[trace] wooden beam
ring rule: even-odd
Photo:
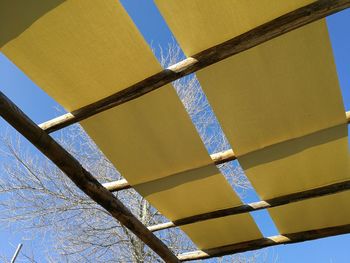
[[[206,220],[228,216],[237,214],[246,213],[269,208],[274,207],[285,205],[287,204],[304,200],[342,192],[350,189],[350,180],[342,182],[320,187],[308,190],[290,194],[286,195],[263,201],[255,202],[234,207],[205,213],[196,215],[170,222],[149,226],[148,229],[153,232],[170,228],[176,227]]]
[[[0,115],[21,134],[26,138],[48,158],[54,163],[86,194],[110,213],[114,218],[118,220],[144,242],[166,262],[179,262],[177,258],[166,245],[151,232],[111,193],[105,188],[86,170],[82,167],[80,163],[61,146],[44,131],[41,129],[30,119],[12,102],[0,91]]]
[[[196,54],[166,69],[114,94],[93,103],[44,123],[39,126],[48,133],[56,131],[67,126],[85,119],[106,110],[134,99],[163,86],[182,77],[195,72],[229,57],[249,49],[281,35],[303,26],[350,7],[350,0],[320,0],[313,3],[293,11],[273,20],[268,22],[232,39]]]
[[[235,154],[232,149],[230,149],[228,150],[216,153],[210,155],[210,157],[215,165],[219,165],[230,161],[236,160],[237,156],[236,158]]]
[[[217,165],[222,164],[236,159],[237,158],[234,153],[232,149],[212,154],[210,156],[216,166]],[[102,185],[107,188],[110,191],[114,192],[131,188],[131,187],[128,182],[124,179],[116,181],[113,182],[105,183]],[[348,112],[345,112],[347,123],[350,124],[350,111],[346,111]]]
[[[101,184],[109,191],[114,192],[122,190],[130,189],[131,187],[131,186],[125,179],[121,179],[121,180],[105,183]]]
[[[273,236],[245,242],[210,249],[206,250],[200,250],[182,254],[178,255],[178,258],[182,261],[187,261],[205,259],[227,255],[231,254],[244,252],[263,248],[277,245],[295,243],[313,240],[321,238],[350,233],[350,224],[339,226],[326,228],[314,230],[304,231],[295,233],[280,235]]]
[[[218,165],[227,162],[237,159],[234,153],[231,149],[228,150],[224,151],[210,155],[211,159],[213,160],[214,164]],[[131,186],[125,179],[121,179],[121,180],[105,183],[103,185],[105,188],[112,192],[114,192],[124,190],[131,188]]]

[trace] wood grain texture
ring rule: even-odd
[[[306,231],[282,235],[273,236],[245,242],[230,245],[206,250],[200,250],[182,254],[178,255],[179,261],[189,261],[194,260],[205,259],[243,252],[248,251],[255,250],[267,247],[279,245],[284,244],[296,243],[327,237],[338,235],[346,234],[350,232],[350,224],[346,225]]]
[[[120,201],[97,181],[89,172],[82,167],[80,163],[61,146],[44,131],[41,129],[31,120],[12,102],[0,91],[0,115],[12,126],[26,138],[48,158],[54,163],[86,194],[105,209],[116,219],[129,229],[162,258],[166,262],[178,262],[177,258],[166,245],[147,229]]]
[[[227,41],[198,53],[168,68],[114,94],[79,109],[56,118],[54,120],[45,122],[40,125],[41,128],[49,133],[71,125],[106,110],[134,99],[148,93],[182,77],[197,71],[222,60],[226,58],[242,52],[293,30],[350,7],[350,0],[320,0],[286,14]]]

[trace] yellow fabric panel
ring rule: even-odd
[[[198,78],[217,116],[226,135],[230,141],[234,151],[238,156],[284,141],[302,136],[346,122],[343,104],[338,83],[330,42],[328,36],[325,19],[279,37],[261,45],[220,62],[197,73]]]
[[[240,200],[212,162],[174,89],[169,85],[151,93],[85,120],[81,124],[90,136],[126,179],[160,211],[171,219],[176,219],[240,204]],[[68,110],[74,110],[111,94],[147,77],[161,69],[160,65],[126,13],[118,1],[110,0],[101,1],[83,0],[65,2],[39,17],[16,38],[6,44],[1,50],[35,82]],[[227,237],[223,240],[231,243],[240,242],[242,235],[249,231],[247,238],[259,238],[261,234],[249,215],[245,215],[230,220],[221,225],[215,224],[216,230],[228,234],[234,226],[229,221],[238,226],[234,229],[240,235]],[[197,236],[206,231],[207,224],[202,224],[186,227],[186,231],[194,241],[207,247],[216,246],[217,240],[213,232],[205,236],[206,240],[201,241]]]
[[[184,0],[155,0],[158,7],[175,36],[177,40],[187,56],[193,55],[203,50],[221,43],[274,19],[282,15],[313,2],[314,0],[242,0]]]
[[[81,124],[89,135],[91,136],[102,151],[117,168],[130,184],[134,185],[154,180],[191,169],[208,165],[212,162],[182,105],[178,98],[176,93],[171,85],[162,88],[109,110],[101,113],[81,122]]]
[[[0,48],[8,42],[20,35],[24,31],[33,23],[47,12],[61,4],[64,0],[10,0],[0,0]]]
[[[209,165],[202,168],[184,172],[134,186],[137,191],[162,212],[162,214],[173,221],[179,219],[190,216],[240,205],[241,202],[237,195],[233,192],[231,187],[220,173],[215,165]],[[197,197],[200,192],[200,199]]]
[[[73,1],[66,1],[56,7],[36,21],[18,37],[10,42],[2,48],[2,52],[7,56],[33,80],[47,91],[49,95],[53,97],[69,111],[71,111],[114,93],[135,83],[161,70],[160,66],[154,58],[147,45],[126,12],[118,1],[112,0],[97,1],[91,0],[77,0]]]
[[[269,209],[270,214],[274,219],[276,225],[280,231],[280,232],[284,234],[316,229],[348,224],[350,223],[350,207],[349,203],[350,197],[350,191],[340,193],[307,200]]]
[[[350,157],[348,147],[348,129],[346,124],[344,124],[296,139],[273,145],[264,149],[250,153],[239,158],[239,161],[249,179],[255,187],[260,197],[264,200],[292,193],[315,188],[350,179]]]
[[[200,249],[206,249],[235,243],[244,242],[250,240],[254,240],[262,237],[255,227],[251,227],[255,225],[255,224],[251,216],[244,214],[239,214],[237,215],[224,217],[200,222],[195,223],[187,225],[180,227],[187,235],[189,235],[198,247]]]

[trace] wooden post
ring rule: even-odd
[[[350,7],[350,0],[320,0],[295,10],[280,17],[268,22],[232,39],[196,54],[168,68],[114,94],[93,103],[44,123],[39,126],[49,133],[56,131],[67,126],[85,119],[106,110],[134,99],[159,88],[186,75],[190,74],[229,57],[249,49],[293,30]]]
[[[0,91],[0,115],[11,125],[63,171],[81,190],[105,209],[116,219],[129,229],[162,258],[166,262],[179,262],[177,258],[164,243],[160,240],[141,223],[118,199],[98,182],[88,171],[83,168],[79,162],[45,132],[41,129],[30,119],[12,102]]]
[[[295,233],[273,236],[250,241],[214,248],[210,249],[201,251],[201,250],[191,252],[178,255],[178,257],[181,261],[185,261],[205,259],[227,255],[237,253],[254,250],[277,245],[302,242],[331,236],[332,236],[350,233],[350,224],[339,226],[326,228],[314,230],[304,231]]]

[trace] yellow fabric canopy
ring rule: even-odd
[[[175,36],[177,40],[187,56],[193,55],[201,51],[221,43],[250,30],[262,24],[270,21],[278,17],[315,1],[315,0],[243,0],[189,0],[155,0],[158,7]]]
[[[245,172],[261,198],[270,198],[348,180],[350,173],[347,127],[326,25],[324,20],[287,34],[202,70],[197,75],[220,122]],[[120,3],[114,0],[97,1],[87,0],[65,1],[51,0],[40,6],[31,0],[25,3],[18,0],[0,2],[0,26],[11,23],[0,35],[0,50],[52,97],[70,111],[74,110],[119,91],[161,70],[159,64]],[[151,93],[85,120],[81,124],[103,152],[140,194],[171,220],[239,205],[241,201],[223,176],[213,164],[188,116],[170,84]],[[312,2],[304,0],[219,1],[165,1],[157,0],[157,4],[186,54],[191,55],[227,40],[288,12]],[[278,207],[269,210],[280,232],[288,233],[350,223],[350,210],[346,208],[341,211],[334,204],[345,206],[350,193],[342,193]],[[205,249],[260,238],[261,234],[248,213],[195,223],[181,227],[200,249]]]
[[[66,0],[47,0],[43,1],[33,0],[0,0],[0,16],[1,20],[0,27],[0,48],[8,42],[12,40],[18,36],[24,31],[39,18],[44,15],[52,9],[56,7],[60,4]]]
[[[260,196],[264,200],[288,194],[344,181],[350,179],[350,158],[348,148],[348,133],[347,124],[341,125],[285,142],[276,144],[240,157],[239,161],[251,182],[256,186],[256,189]]]
[[[81,124],[91,137],[127,180],[163,214],[171,220],[241,204],[240,200],[223,176],[213,164],[174,89],[169,85],[151,93],[85,120]],[[17,37],[3,46],[2,52],[7,56],[35,82],[69,111],[79,108],[116,92],[157,72],[161,69],[155,57],[118,1],[110,0],[100,1],[84,0],[66,1],[43,14],[32,23]],[[259,238],[261,234],[249,214],[212,220],[187,226],[183,229],[201,249]]]
[[[335,226],[349,224],[350,219],[350,208],[349,204],[350,196],[350,191],[327,196],[310,199],[303,201],[289,204],[289,205],[269,209],[269,211],[280,231],[284,234],[293,233],[301,231],[320,229]]]
[[[346,120],[325,20],[321,20],[284,35],[197,72],[197,76],[219,121],[248,177],[261,198],[266,199],[347,180],[350,176],[350,163]],[[157,0],[157,4],[182,48],[189,56],[247,31],[252,28],[313,1],[209,1],[205,4],[201,1],[165,1]],[[331,202],[345,204],[347,194],[338,194],[333,196],[293,204],[271,209],[271,214],[280,232],[286,233],[350,223],[350,210],[346,209],[340,213],[337,206],[331,206]],[[327,218],[331,212],[332,217]]]

